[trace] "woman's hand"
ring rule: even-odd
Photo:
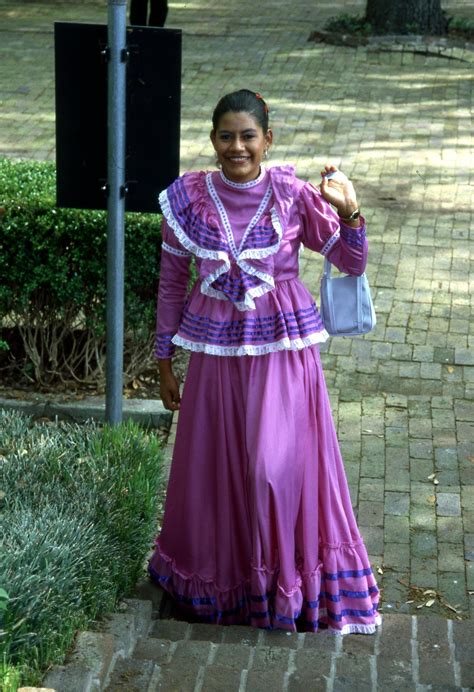
[[[337,208],[338,213],[341,218],[348,218],[354,211],[358,209],[358,205],[355,190],[352,183],[342,171],[338,170],[336,166],[327,164],[321,172],[322,179],[320,188],[322,196],[331,204]],[[332,174],[329,179],[325,176]]]
[[[172,370],[171,360],[163,359],[158,360],[160,375],[160,396],[166,409],[172,411],[179,410],[180,406],[180,399],[179,384]]]

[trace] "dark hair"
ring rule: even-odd
[[[244,112],[252,115],[260,126],[265,134],[267,133],[269,124],[269,109],[263,98],[258,92],[254,92],[246,89],[242,89],[223,96],[217,104],[214,110],[212,118],[213,130],[217,129],[220,119],[223,115],[229,112]]]

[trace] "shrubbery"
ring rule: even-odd
[[[159,439],[152,433],[146,433],[133,424],[101,428],[91,423],[84,426],[39,424],[19,414],[0,411],[0,533],[2,537],[0,572],[0,656],[4,677],[15,674],[14,665],[23,672],[23,682],[38,683],[47,664],[62,661],[77,629],[86,627],[96,617],[112,610],[118,598],[131,592],[143,569],[144,560],[155,534],[162,458]]]
[[[14,162],[0,158],[0,366],[20,368],[31,381],[46,385],[57,380],[102,383],[105,375],[106,213],[99,211],[63,209],[55,207],[55,167],[52,163]],[[161,216],[127,213],[125,233],[126,256],[125,279],[125,380],[129,381],[149,366],[153,347],[157,285],[159,273]]]

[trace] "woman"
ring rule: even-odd
[[[149,566],[151,577],[165,588],[187,612],[203,620],[222,624],[249,623],[257,627],[314,630],[330,627],[338,632],[373,633],[380,619],[377,613],[378,590],[353,514],[319,357],[318,344],[328,338],[313,299],[298,277],[298,257],[301,244],[323,254],[344,272],[362,274],[368,254],[365,227],[351,182],[334,166],[325,166],[319,189],[295,177],[292,166],[265,168],[261,165],[274,139],[268,124],[268,107],[260,94],[242,90],[223,97],[214,110],[211,137],[220,171],[184,174],[159,196],[164,218],[162,263],[158,302],[157,349],[163,403],[169,410],[181,409],[162,530]],[[192,351],[182,401],[171,364],[175,344]],[[195,256],[199,278],[187,296],[190,259]]]

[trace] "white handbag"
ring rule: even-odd
[[[325,257],[323,275],[321,279],[320,290],[320,314],[326,330],[331,336],[358,336],[369,332],[375,327],[376,317],[368,280],[365,273],[359,276],[343,275],[336,277],[331,276],[332,264]]]

